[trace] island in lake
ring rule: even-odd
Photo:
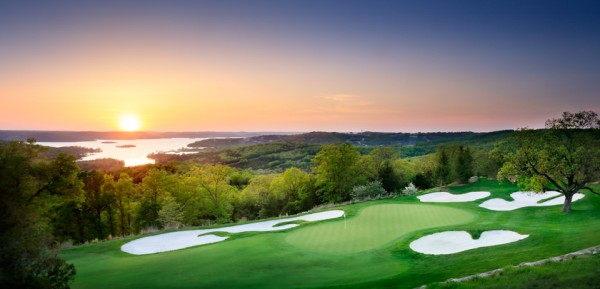
[[[123,145],[118,145],[115,147],[120,148],[131,148],[136,147],[136,145],[130,144],[127,144]]]

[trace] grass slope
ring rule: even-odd
[[[479,278],[471,281],[460,283],[434,284],[427,287],[431,289],[466,289],[470,288],[503,289],[551,288],[561,288],[594,289],[600,287],[600,254],[579,257],[568,261],[557,263],[549,263],[539,266],[515,268],[506,268],[505,271],[497,276],[486,278]]]
[[[348,222],[363,223],[358,230],[372,230],[389,241],[379,243],[367,237],[360,246],[331,253],[319,252],[319,243],[337,242],[342,240],[323,231],[321,241],[316,237],[322,228],[341,226],[340,219],[303,224],[298,228],[278,232],[237,234],[221,243],[151,255],[135,256],[123,253],[118,248],[129,240],[118,240],[76,247],[63,251],[63,256],[78,268],[74,288],[323,288],[413,288],[421,285],[474,274],[524,262],[543,259],[600,244],[600,231],[592,229],[600,227],[600,198],[589,193],[585,198],[574,203],[571,214],[562,214],[560,206],[527,208],[506,212],[496,212],[477,207],[483,200],[470,203],[458,203],[433,205],[423,204],[413,197],[368,202],[342,207],[346,212]],[[466,230],[474,233],[493,229],[505,229],[531,235],[527,239],[514,243],[472,250],[450,255],[432,256],[413,252],[408,246],[411,241],[428,234],[448,230]],[[387,221],[395,218],[384,215],[402,214],[394,208],[410,208],[427,206],[442,212],[438,220],[458,212],[477,216],[471,220],[457,221],[450,217],[442,221],[457,222],[441,227],[409,228],[405,230],[390,229],[393,233],[386,233]],[[463,193],[473,191],[491,191],[490,198],[499,197],[508,198],[510,194],[518,189],[512,185],[485,180],[466,186],[448,188],[451,193]],[[313,246],[299,247],[297,237],[314,234]],[[413,219],[425,219],[427,214],[415,213]],[[362,228],[366,226],[373,227],[372,222],[383,224],[381,228]],[[335,251],[332,246],[324,248]],[[394,228],[394,223],[390,222],[390,228]]]

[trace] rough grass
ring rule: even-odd
[[[471,288],[503,289],[507,288],[516,289],[541,288],[562,288],[595,289],[600,287],[600,254],[579,257],[568,261],[557,263],[547,263],[543,265],[530,267],[510,268],[506,268],[504,272],[496,276],[485,278],[480,278],[461,283],[433,284],[427,287],[432,289]]]
[[[408,230],[403,234],[391,234],[388,241],[364,250],[350,250],[337,254],[326,254],[314,249],[303,249],[289,242],[292,236],[317,232],[323,226],[337,228],[343,220],[331,220],[303,224],[297,228],[275,232],[234,234],[231,238],[219,243],[152,255],[135,256],[120,252],[120,246],[133,238],[116,240],[66,249],[61,253],[68,261],[75,264],[78,271],[73,288],[361,288],[413,288],[421,285],[488,271],[498,268],[559,255],[600,244],[600,215],[600,197],[590,194],[583,199],[573,203],[573,211],[568,214],[561,213],[561,206],[526,208],[505,212],[497,212],[477,207],[484,199],[469,203],[421,204],[415,196],[373,201],[339,207],[346,211],[346,222],[356,222],[372,228],[358,228],[365,231],[372,230],[384,235],[387,225],[384,209],[430,206],[442,211],[453,209],[475,215],[473,221],[456,225]],[[411,241],[425,235],[450,229],[455,230],[465,230],[472,233],[488,230],[503,229],[531,235],[526,239],[514,243],[471,250],[455,254],[435,256],[416,253],[408,247]],[[510,184],[484,180],[474,184],[449,188],[450,193],[463,193],[473,191],[491,191],[490,198],[507,196],[518,189]],[[361,220],[364,213],[375,219],[382,218],[379,228]],[[338,239],[323,233],[322,238]],[[373,244],[371,239],[364,244]]]

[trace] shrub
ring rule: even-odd
[[[358,185],[354,187],[352,191],[351,196],[354,200],[369,199],[379,198],[385,196],[387,192],[383,187],[382,182],[378,180],[367,183],[367,184],[363,185]]]
[[[403,189],[402,193],[407,196],[410,195],[416,194],[418,192],[418,188],[411,182],[408,186]]]

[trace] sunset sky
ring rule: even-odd
[[[600,1],[430,1],[426,0],[400,1],[146,1],[0,1],[0,129],[79,130],[119,130],[119,119],[126,115],[138,115],[142,130],[161,131],[362,131],[487,131],[528,126],[541,127],[547,118],[559,116],[562,111],[600,110]]]

